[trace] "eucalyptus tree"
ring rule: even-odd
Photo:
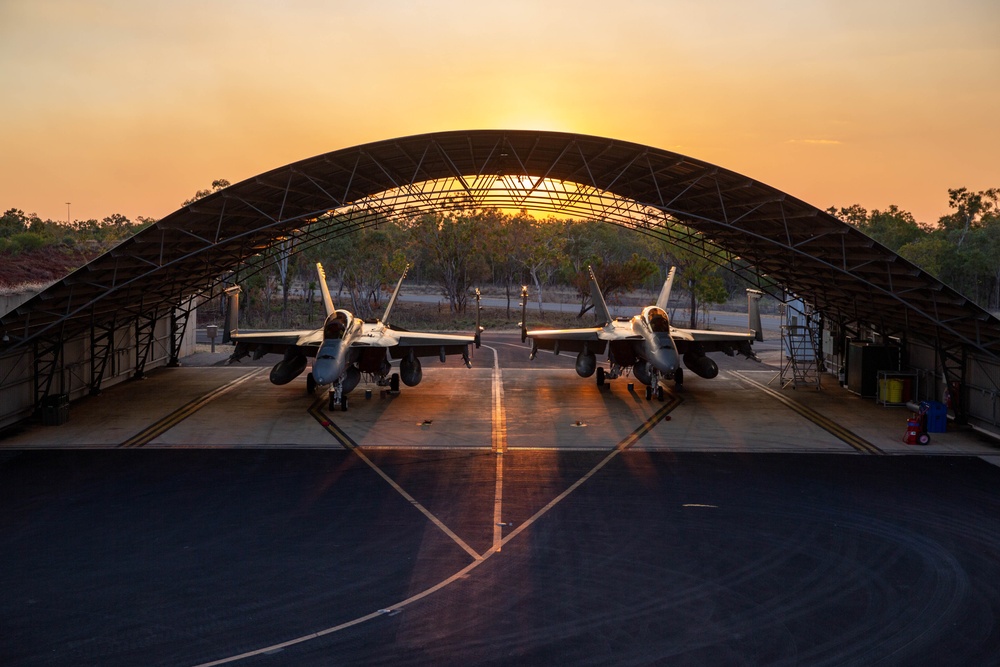
[[[530,254],[533,232],[532,226],[538,223],[527,212],[523,210],[514,215],[505,214],[494,208],[482,219],[485,224],[482,234],[485,241],[484,258],[491,270],[493,282],[504,289],[506,300],[506,318],[510,320],[512,300],[518,293]]]
[[[521,261],[531,280],[535,292],[539,313],[543,315],[543,291],[552,281],[559,269],[564,247],[563,231],[567,223],[550,217],[542,220],[533,221],[521,227],[523,242],[527,250]]]
[[[481,225],[496,214],[490,211],[459,211],[446,214],[440,212],[428,213],[419,216],[411,222],[408,230],[412,242],[422,258],[424,275],[429,277],[441,287],[442,295],[448,300],[450,313],[465,313],[470,288],[483,274],[484,241],[480,233]]]

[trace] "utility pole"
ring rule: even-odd
[[[67,208],[67,225],[71,225],[70,218],[70,206],[71,202],[66,202]]]

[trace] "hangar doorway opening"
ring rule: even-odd
[[[1,318],[6,342],[0,348],[0,392],[15,398],[16,420],[68,385],[71,399],[159,362],[156,345],[169,349],[164,363],[175,361],[189,318],[177,316],[192,297],[218,294],[224,287],[280,263],[284,246],[292,252],[396,218],[415,218],[423,214],[498,209],[605,222],[703,256],[778,300],[800,299],[823,321],[820,352],[838,370],[851,341],[900,345],[906,363],[928,374],[921,386],[940,401],[947,390],[954,397],[952,416],[996,429],[1000,323],[972,303],[852,227],[809,204],[754,179],[690,157],[630,142],[568,133],[506,130],[475,130],[414,135],[335,151],[271,170],[213,194],[176,211]],[[114,341],[129,330],[141,352],[124,359]],[[93,369],[84,380],[69,381],[74,365]]]

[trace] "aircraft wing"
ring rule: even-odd
[[[323,329],[305,330],[266,331],[254,332],[235,332],[231,334],[232,340],[236,346],[230,359],[235,361],[247,356],[253,351],[255,358],[271,353],[283,354],[289,347],[300,347],[307,356],[314,356],[323,340]]]
[[[402,331],[392,331],[395,343],[383,345],[389,348],[390,357],[398,360],[407,356],[412,352],[416,357],[440,356],[443,350],[445,355],[458,354],[468,356],[468,346],[474,344],[475,336]],[[353,345],[362,346],[366,345],[361,338]]]
[[[670,334],[677,348],[678,353],[682,355],[690,351],[709,352],[722,352],[732,357],[734,353],[739,353],[751,359],[757,359],[752,350],[751,343],[757,335],[754,331],[744,332],[731,332],[707,330],[686,329],[671,327]]]
[[[609,339],[617,339],[619,336],[609,336],[603,327],[594,327],[592,328],[562,329],[528,331],[526,335],[532,339],[532,347],[536,349],[580,352],[586,349],[596,354],[602,354],[605,350]]]

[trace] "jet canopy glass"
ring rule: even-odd
[[[349,323],[349,318],[348,314],[342,311],[337,311],[328,318],[324,326],[324,339],[343,339],[347,332]]]
[[[645,317],[651,331],[655,333],[670,333],[668,313],[657,307],[653,307],[646,310]]]

